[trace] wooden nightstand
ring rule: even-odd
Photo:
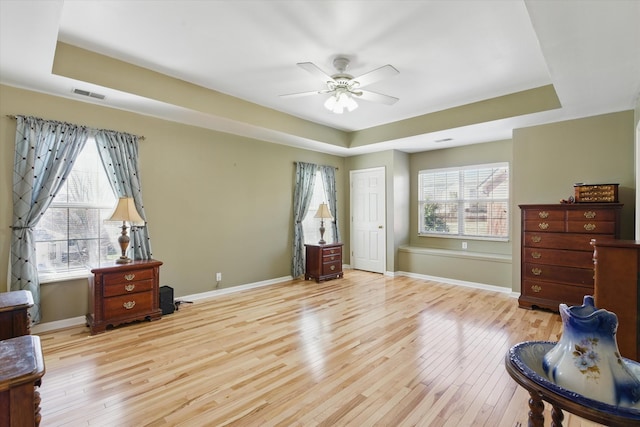
[[[90,270],[95,275],[90,277],[89,284],[89,312],[86,318],[92,334],[104,332],[109,325],[114,326],[139,320],[154,320],[160,318],[162,314],[159,304],[159,268],[162,262],[155,260],[141,260],[126,264],[122,264]]]
[[[306,252],[305,280],[314,279],[318,282],[336,278],[343,277],[342,262],[342,243],[332,243],[334,244],[315,245],[305,244]]]

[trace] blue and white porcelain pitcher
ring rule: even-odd
[[[569,307],[565,304],[560,304],[559,309],[563,325],[562,335],[558,343],[543,357],[543,368],[549,380],[566,389],[580,394],[586,397],[613,405],[640,409],[640,378],[631,371],[623,360],[619,352],[616,339],[618,320],[615,314],[606,310],[595,308],[593,296],[585,296],[582,306]]]

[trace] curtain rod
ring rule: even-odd
[[[332,167],[336,170],[339,170],[339,167],[335,167],[330,165],[318,165],[321,166],[327,166]],[[307,162],[302,162],[294,161],[294,164],[301,163],[309,163]]]
[[[7,115],[5,116],[11,119],[16,120],[17,118],[17,116],[15,115]],[[138,139],[138,140],[143,141],[146,139],[145,136],[140,136],[136,135]],[[91,128],[91,129],[98,130],[100,129]]]

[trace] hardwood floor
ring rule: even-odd
[[[46,368],[42,388],[42,426],[226,426],[514,426],[527,424],[528,394],[511,379],[504,369],[504,357],[509,347],[524,340],[556,340],[562,328],[558,314],[518,309],[516,299],[504,294],[402,277],[394,278],[347,269],[344,279],[320,283],[297,280],[181,305],[180,310],[157,321],[132,324],[91,337],[86,326],[41,334]],[[566,412],[565,427],[598,426]],[[549,409],[545,410],[545,421],[550,425]]]

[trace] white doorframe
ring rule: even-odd
[[[352,268],[385,274],[386,268],[386,172],[384,167],[373,168],[350,171],[350,244],[351,252],[350,261]]]

